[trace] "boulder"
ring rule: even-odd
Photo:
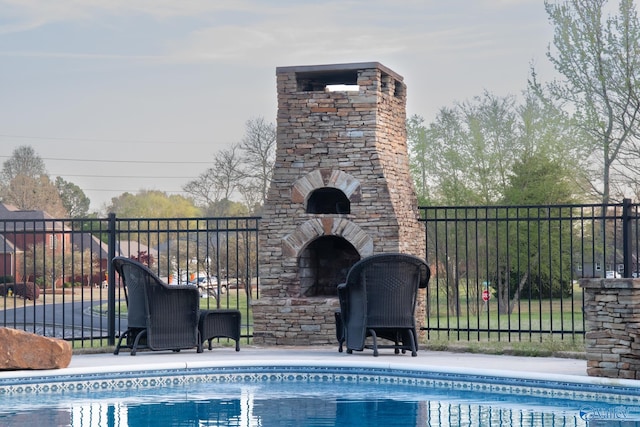
[[[0,370],[45,369],[55,369],[64,368],[68,366],[71,360],[72,352],[72,348],[70,343],[66,341],[58,339],[44,337],[31,333],[14,329],[0,327]]]

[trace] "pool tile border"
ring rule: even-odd
[[[209,366],[191,367],[185,365],[143,370],[122,368],[118,370],[99,372],[80,371],[62,374],[33,374],[28,376],[0,378],[0,396],[6,396],[93,391],[124,391],[200,383],[237,383],[292,382],[349,383],[395,385],[430,388],[449,389],[459,391],[481,391],[486,393],[505,394],[543,398],[558,398],[574,400],[640,405],[640,385],[628,382],[621,385],[602,382],[576,381],[567,377],[553,376],[548,379],[530,376],[524,377],[507,376],[486,372],[454,372],[443,370],[421,369],[373,365],[360,367],[315,363],[292,364],[234,365],[213,367]]]

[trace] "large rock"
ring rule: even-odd
[[[44,337],[31,333],[9,328],[0,328],[0,370],[41,369],[53,369],[64,368],[68,366],[71,360],[72,354],[72,348],[70,343],[63,340]]]

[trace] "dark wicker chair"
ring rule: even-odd
[[[122,342],[126,339],[124,347],[132,349],[130,355],[134,356],[139,348],[148,348],[152,350],[171,350],[175,351],[197,347],[197,352],[202,353],[202,343],[200,339],[198,327],[199,317],[199,292],[197,287],[188,285],[167,285],[152,271],[144,265],[134,260],[123,257],[114,257],[113,264],[115,269],[123,281],[128,310],[128,328],[120,337],[114,352],[117,356],[122,346]]]
[[[361,351],[365,348],[373,349],[374,356],[378,356],[378,348],[394,348],[396,353],[410,351],[412,356],[417,356],[417,334],[415,324],[415,311],[418,289],[427,286],[430,276],[430,270],[424,260],[411,255],[393,253],[375,255],[362,259],[352,266],[347,275],[346,282],[338,285],[338,293],[340,304],[340,312],[336,313],[336,330],[340,353],[345,343],[348,352]],[[393,344],[378,344],[379,339],[393,342]],[[366,344],[367,337],[372,337],[372,344]]]

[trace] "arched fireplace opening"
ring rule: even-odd
[[[323,187],[315,190],[309,195],[306,208],[306,213],[317,214],[350,214],[350,202],[344,192],[336,188],[328,187]]]
[[[308,244],[306,248],[302,250],[298,260],[301,296],[311,297],[316,296],[337,296],[336,286],[346,280],[346,276],[351,266],[361,259],[358,252],[350,242],[340,236],[321,236]]]

